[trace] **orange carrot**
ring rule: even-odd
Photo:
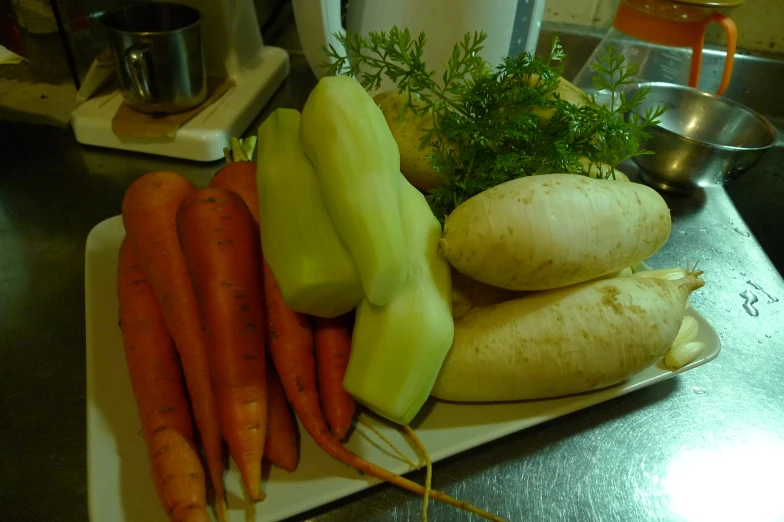
[[[265,457],[276,466],[291,472],[296,469],[299,457],[297,430],[290,407],[280,386],[280,380],[275,370],[274,365],[268,364],[268,422],[267,439],[265,445]],[[240,195],[247,205],[257,224],[259,219],[258,196],[256,182],[256,163],[248,161],[234,161],[221,168],[215,175],[210,183],[210,187],[219,187],[228,189]]]
[[[258,195],[256,181],[256,163],[249,161],[238,161],[229,163],[220,169],[213,177],[209,185],[211,187],[218,187],[230,190],[240,195],[247,205],[256,222],[259,223]]]
[[[153,172],[140,177],[127,189],[122,204],[122,214],[127,236],[148,275],[168,329],[175,342],[182,364],[185,379],[216,499],[216,511],[221,522],[228,519],[223,481],[222,441],[215,402],[210,383],[206,351],[194,294],[177,235],[175,219],[179,203],[196,189],[194,185],[180,175],[170,172]]]
[[[351,424],[356,407],[355,400],[345,390],[342,383],[350,355],[351,343],[352,318],[350,314],[330,319],[314,318],[314,334],[316,363],[320,403],[333,434],[338,440],[343,440]]]
[[[334,458],[366,474],[389,482],[419,495],[427,494],[431,498],[471,512],[492,520],[502,520],[493,514],[480,510],[466,502],[456,499],[434,490],[427,492],[424,487],[365,460],[345,448],[331,433],[320,407],[316,381],[313,332],[309,317],[295,312],[286,306],[279,288],[268,265],[264,262],[264,287],[268,325],[270,329],[270,343],[268,350],[280,377],[285,394],[305,428],[319,446]]]
[[[206,491],[204,471],[193,438],[193,425],[176,348],[165,325],[159,306],[146,275],[128,241],[123,240],[119,253],[117,286],[120,320],[125,354],[134,395],[137,403],[149,456],[154,485],[161,503],[173,521],[209,522],[209,516],[206,510]]]
[[[264,456],[272,464],[291,473],[297,469],[299,455],[297,433],[290,406],[284,394],[277,371],[272,363],[268,360],[267,365],[268,420],[267,438],[264,449]]]
[[[260,269],[260,245],[258,239],[258,227],[244,201],[234,192],[220,188],[206,188],[192,193],[182,200],[177,213],[177,229],[182,250],[192,283],[206,342],[212,388],[215,395],[221,429],[232,457],[240,470],[247,493],[253,502],[261,500],[261,464],[267,427],[267,396],[265,371],[263,291]]]

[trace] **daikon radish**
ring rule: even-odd
[[[674,280],[682,279],[687,274],[686,270],[680,267],[651,270],[642,270],[634,273],[632,277],[645,278],[652,278]]]
[[[669,268],[650,270],[641,270],[633,274],[633,277],[646,278],[653,278],[673,280],[679,280],[687,275],[687,270],[680,267]],[[689,301],[688,298],[684,307],[689,308]],[[696,266],[691,270],[696,270]]]
[[[670,233],[671,221],[669,210],[664,200],[654,189],[635,183],[614,183],[571,174],[548,174],[521,178],[500,184],[477,195],[462,203],[447,217],[440,249],[454,267],[463,274],[489,285],[514,290],[541,290],[561,287],[590,280],[617,271],[646,259],[664,245]]]
[[[669,368],[674,370],[679,369],[694,361],[706,347],[705,343],[701,342],[691,342],[675,346],[669,349],[665,357],[665,365]]]
[[[492,286],[472,279],[452,268],[452,301],[453,317],[456,322],[467,315],[471,311],[525,296],[529,292],[510,290]],[[605,278],[630,277],[633,273],[630,266],[618,271],[601,277]]]
[[[699,329],[697,320],[691,316],[684,316],[683,320],[679,328],[678,334],[673,342],[672,347],[673,348],[692,342],[696,338]]]
[[[686,299],[690,292],[704,285],[703,280],[693,274],[676,281],[651,278],[632,278],[600,279],[560,289],[532,293],[524,297],[477,310],[456,322],[454,340],[432,392],[436,398],[458,401],[501,401],[549,398],[600,389],[623,381],[661,358],[673,344],[683,320]]]
[[[667,352],[664,359],[665,366],[672,369],[678,369],[694,361],[706,345],[701,342],[694,342],[699,330],[697,320],[691,316],[685,316],[675,340]]]
[[[626,267],[610,275],[609,277],[629,277],[633,276],[633,271],[631,267]]]
[[[486,307],[523,296],[525,292],[513,291],[491,286],[472,279],[462,274],[453,268],[451,271],[452,287],[452,309],[453,317],[455,321],[459,320],[473,310]]]

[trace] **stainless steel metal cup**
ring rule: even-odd
[[[117,73],[124,100],[131,108],[144,113],[163,113],[172,114],[187,111],[203,103],[207,96],[206,75],[200,33],[200,14],[198,10],[182,4],[163,2],[154,2],[123,7],[106,13],[101,19],[115,59]]]

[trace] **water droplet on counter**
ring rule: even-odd
[[[692,389],[694,393],[699,394],[705,394],[705,392],[702,388],[698,386],[694,386]]]
[[[707,229],[699,229],[699,232],[703,233],[707,233]]]
[[[745,230],[743,230],[737,227],[733,227],[733,230],[739,234],[745,237],[750,237],[751,235],[751,233],[749,231]]]
[[[769,294],[758,284],[752,280],[747,280],[746,283],[750,285],[757,290],[763,293],[768,299],[767,304],[777,303],[779,299]]]
[[[753,305],[758,302],[758,298],[754,293],[747,289],[743,292],[738,294],[745,299],[743,306],[744,310],[752,317],[757,317],[759,314],[759,312]]]

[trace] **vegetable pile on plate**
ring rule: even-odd
[[[425,40],[395,29],[389,33],[341,37],[353,59],[335,55],[334,75],[320,79],[302,110],[276,109],[259,128],[257,160],[237,141],[232,148],[238,160],[218,171],[208,188],[199,190],[175,172],[144,174],[126,191],[122,214],[127,235],[120,252],[118,289],[123,340],[158,494],[172,520],[208,520],[206,487],[212,484],[218,520],[227,520],[223,475],[223,441],[240,470],[249,501],[262,501],[261,458],[291,472],[297,467],[298,450],[292,409],[313,439],[331,456],[365,473],[423,496],[447,503],[492,520],[498,517],[436,491],[418,484],[366,461],[341,445],[353,421],[356,402],[413,434],[408,426],[430,396],[454,401],[491,401],[535,399],[589,391],[619,383],[665,356],[668,366],[680,367],[697,358],[696,322],[683,321],[689,293],[704,284],[695,270],[638,271],[632,270],[666,243],[671,227],[669,208],[656,191],[629,181],[614,168],[626,157],[639,153],[639,138],[660,113],[652,110],[645,119],[622,117],[646,92],[627,100],[621,91],[633,69],[612,53],[604,64],[614,80],[603,85],[620,105],[601,106],[560,79],[555,63],[562,53],[557,43],[548,62],[526,55],[507,59],[495,72],[477,55],[484,35],[468,35],[455,49],[440,84],[420,60]],[[383,74],[396,83],[399,91],[371,97]],[[201,462],[196,439],[203,449],[205,467]]]

